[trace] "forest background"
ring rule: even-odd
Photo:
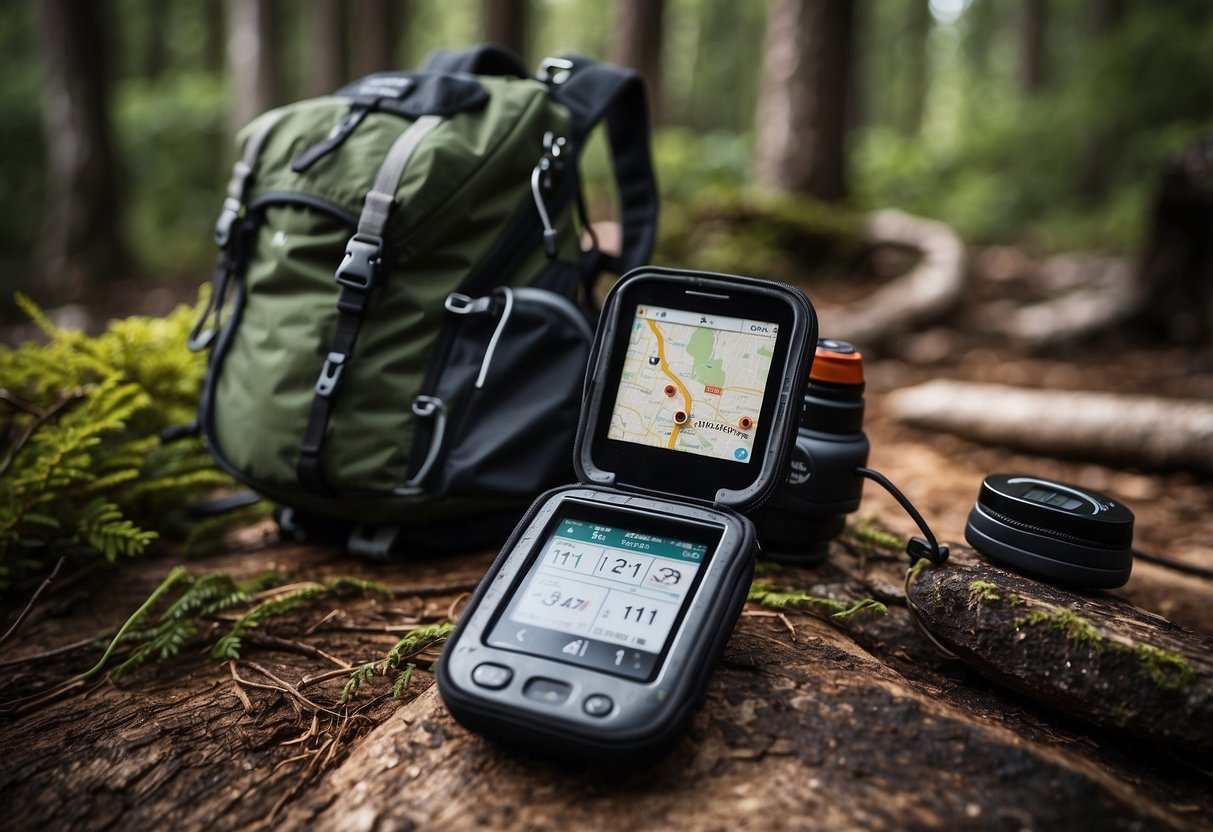
[[[231,138],[237,127],[268,107],[328,91],[369,71],[416,67],[431,50],[494,40],[515,48],[530,66],[546,55],[572,51],[637,67],[648,79],[653,101],[656,158],[667,226],[675,226],[704,199],[755,188],[804,193],[843,214],[890,206],[946,221],[971,245],[1009,242],[1039,255],[1068,249],[1131,255],[1139,248],[1166,161],[1209,128],[1213,104],[1213,5],[1202,0],[863,0],[835,2],[729,2],[725,0],[303,0],[41,0],[20,0],[0,11],[0,315],[13,319],[13,290],[26,291],[42,304],[99,303],[117,283],[194,286],[208,274],[215,253],[209,234],[234,152]],[[790,91],[815,126],[780,151],[771,137],[781,118],[769,102],[794,82],[776,58],[798,54],[803,88]],[[589,160],[589,179],[605,182],[604,150]],[[796,7],[807,25],[778,22]]]

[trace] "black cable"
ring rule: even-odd
[[[1213,569],[1203,567],[1155,554],[1142,551],[1134,548],[1132,552],[1134,558],[1143,560],[1178,571],[1213,580]]]
[[[884,475],[872,469],[857,466],[853,471],[858,475],[870,479],[883,487],[901,506],[914,521],[927,539],[912,537],[907,546],[907,552],[913,562],[923,557],[935,564],[941,564],[947,560],[949,552],[947,545],[940,545],[924,518],[905,495]]]

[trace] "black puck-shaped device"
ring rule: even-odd
[[[1099,493],[1081,487],[1025,475],[997,474],[986,477],[966,524],[965,537],[969,544],[991,559],[1030,576],[1072,586],[1111,588],[1123,586],[1130,576],[1132,565],[1133,514],[1126,506]]]

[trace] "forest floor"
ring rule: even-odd
[[[350,668],[381,657],[409,626],[455,618],[494,553],[381,564],[277,540],[270,523],[232,534],[222,552],[187,562],[194,575],[220,570],[242,578],[273,568],[305,581],[352,574],[390,586],[394,600],[354,596],[308,606],[278,621],[234,663],[215,661],[206,651],[229,622],[214,620],[172,661],[144,666],[114,683],[95,683],[49,705],[0,718],[0,797],[8,828],[128,828],[515,829],[1207,829],[1213,800],[1207,725],[1193,725],[1190,744],[1160,741],[1098,725],[939,655],[912,626],[903,591],[904,556],[850,540],[833,544],[828,562],[815,569],[783,568],[764,577],[780,587],[851,602],[867,596],[888,604],[888,613],[842,621],[747,604],[699,712],[675,749],[650,770],[608,777],[588,765],[561,766],[511,752],[468,733],[447,716],[423,662],[399,699],[391,699],[388,679],[371,679],[346,705],[338,702]],[[1024,290],[1012,280],[977,284],[954,325],[921,334],[896,355],[867,361],[867,431],[872,443],[871,464],[901,486],[944,541],[959,542],[982,477],[995,472],[1026,472],[1090,486],[1122,500],[1135,512],[1137,547],[1213,568],[1213,481],[1188,472],[1121,469],[1083,460],[1040,457],[905,427],[885,413],[884,398],[895,389],[938,377],[1042,387],[1213,399],[1213,363],[1209,354],[1123,341],[1113,334],[1048,355],[995,340],[979,324],[990,294]],[[0,707],[85,669],[98,657],[95,636],[119,626],[178,560],[170,554],[60,578],[0,654]],[[1213,582],[1139,561],[1127,586],[1112,593],[1072,593],[1072,603],[1115,608],[1116,596],[1186,627],[1196,654],[1208,660],[1213,627]],[[857,522],[874,521],[904,538],[916,529],[892,500],[869,484]],[[831,309],[852,287],[810,287],[827,337]],[[1100,672],[1064,642],[1055,674]],[[953,550],[957,566],[1010,581],[961,544]],[[9,596],[0,604],[0,619],[11,622],[26,600]],[[1187,700],[1208,696],[1211,680],[1201,675]]]

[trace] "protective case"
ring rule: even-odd
[[[515,746],[583,763],[616,767],[651,761],[672,744],[704,698],[709,678],[743,605],[752,577],[758,546],[753,524],[742,513],[766,501],[782,481],[794,439],[818,329],[814,310],[802,293],[788,286],[751,278],[643,267],[624,276],[608,296],[588,364],[574,462],[580,482],[540,496],[515,529],[478,588],[440,660],[437,674],[440,694],[453,716],[468,728]],[[628,313],[637,308],[637,298],[672,286],[691,295],[710,297],[740,294],[786,305],[791,333],[779,365],[772,364],[766,389],[775,404],[761,416],[770,426],[756,467],[745,466],[746,480],[716,490],[707,498],[680,493],[680,484],[620,456],[612,465],[595,437],[605,436],[621,361],[612,349],[624,340],[620,328],[634,325]],[[506,652],[489,645],[489,633],[521,583],[560,514],[579,505],[619,516],[653,517],[676,528],[679,523],[709,527],[721,535],[685,603],[652,678],[639,681],[611,681],[599,670],[562,663],[550,657]],[[567,694],[559,703],[541,701],[524,692],[532,682],[556,678]],[[506,682],[489,690],[472,675],[487,663],[508,670]],[[590,703],[596,696],[612,704],[606,713],[592,713]]]

